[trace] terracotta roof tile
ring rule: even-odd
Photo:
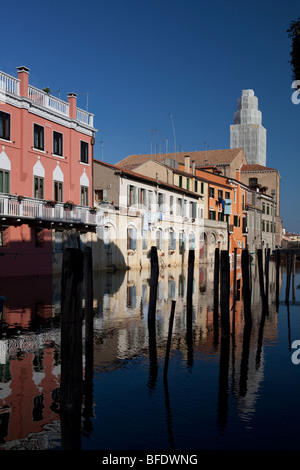
[[[257,164],[251,164],[249,165],[244,165],[241,167],[241,171],[243,172],[250,171],[248,172],[263,171],[279,171],[273,168],[267,167]]]
[[[151,160],[162,162],[163,160],[170,159],[176,160],[177,162],[184,163],[186,155],[190,156],[190,162],[195,161],[196,164],[200,165],[204,164],[205,165],[230,164],[238,154],[243,153],[243,149],[238,148],[236,149],[208,150],[206,151],[179,152],[175,153],[158,154],[130,155],[126,157],[117,163],[115,164],[127,169],[133,169],[145,162]]]

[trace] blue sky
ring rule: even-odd
[[[54,95],[66,101],[68,92],[78,93],[78,106],[95,114],[94,124],[98,131],[96,135],[95,157],[113,164],[130,154],[151,153],[151,128],[153,132],[152,146],[159,151],[174,151],[174,144],[171,113],[176,135],[177,151],[186,151],[230,148],[230,128],[242,89],[252,88],[258,98],[264,126],[267,130],[267,165],[279,170],[281,177],[281,214],[286,230],[300,232],[300,219],[299,215],[300,191],[299,171],[300,167],[300,106],[292,103],[292,79],[289,61],[291,45],[286,31],[291,21],[300,18],[300,0],[273,1],[169,0],[73,0],[33,1],[14,0],[1,7],[0,28],[5,43],[0,56],[0,70],[12,75],[17,76],[16,66],[24,65],[30,68],[29,83],[38,88],[49,87]]]

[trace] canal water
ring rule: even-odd
[[[191,334],[187,328],[186,305],[187,271],[167,268],[160,271],[157,295],[155,336],[148,328],[149,272],[142,270],[108,273],[94,273],[94,340],[92,380],[85,383],[81,414],[80,445],[81,450],[157,450],[172,451],[238,449],[300,449],[300,367],[298,363],[300,347],[300,272],[299,266],[291,280],[289,303],[285,303],[286,285],[285,266],[281,268],[279,306],[275,300],[275,267],[271,262],[268,292],[268,311],[264,314],[262,308],[257,267],[252,264],[251,295],[252,326],[250,330],[245,327],[240,267],[237,271],[237,297],[235,301],[231,290],[230,301],[230,341],[224,349],[221,335],[220,317],[217,323],[214,314],[213,265],[195,267],[193,293],[193,314]],[[15,277],[14,281],[2,279],[0,285],[0,295],[5,297],[1,326],[0,347],[0,450],[63,450],[60,414],[60,370],[61,358],[60,329],[61,281],[59,277],[30,279]],[[166,354],[172,301],[176,302],[168,368],[166,381],[163,376]]]

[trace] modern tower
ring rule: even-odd
[[[262,114],[258,107],[258,99],[254,94],[254,90],[248,89],[250,90],[243,90],[241,96],[238,101],[238,108],[234,115],[234,124],[230,126],[230,148],[243,148],[248,164],[258,164],[266,167],[266,130],[262,125]]]

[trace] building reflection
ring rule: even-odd
[[[187,314],[187,271],[177,268],[166,268],[159,272],[156,307],[155,330],[151,331],[148,322],[148,311],[150,280],[150,270],[131,270],[119,272],[94,272],[94,373],[108,373],[126,362],[142,356],[149,364],[149,377],[147,385],[151,391],[155,389],[165,356],[172,300],[176,301],[175,315],[172,336],[170,362],[174,353],[180,352],[183,361],[191,370],[198,361],[220,361],[219,401],[216,407],[221,431],[226,425],[228,393],[234,398],[241,419],[248,420],[254,412],[261,382],[264,377],[263,344],[276,342],[277,336],[277,313],[275,299],[275,263],[270,263],[268,290],[269,307],[267,312],[262,312],[257,265],[253,263],[251,267],[251,297],[252,323],[250,331],[245,329],[241,268],[238,263],[235,275],[236,283],[236,296],[233,290],[234,271],[230,270],[230,311],[231,331],[229,344],[221,344],[220,323],[220,311],[214,311],[214,265],[210,264],[195,268],[194,273],[192,315],[189,326]],[[58,275],[50,279],[34,279],[35,290],[25,279],[18,284],[18,290],[2,282],[1,293],[7,297],[1,319],[6,328],[0,337],[0,448],[49,448],[60,445],[59,408],[60,364],[60,332],[59,323],[61,288],[61,280]]]

